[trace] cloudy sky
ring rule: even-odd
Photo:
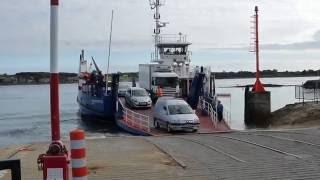
[[[171,22],[162,32],[170,34],[181,32],[187,34],[189,39],[192,43],[190,49],[193,53],[192,61],[194,65],[210,65],[214,71],[230,71],[247,70],[254,71],[254,54],[249,53],[250,35],[250,17],[254,12],[254,6],[258,4],[260,11],[261,65],[261,69],[295,70],[312,69],[319,69],[320,63],[320,1],[313,0],[202,0],[166,0],[165,6],[161,7],[161,20]],[[87,57],[94,56],[100,66],[105,69],[107,63],[106,59],[111,10],[115,10],[114,27],[111,60],[111,71],[138,71],[138,63],[146,63],[150,61],[150,54],[152,50],[153,16],[148,0],[60,0],[59,55],[59,65],[60,71],[77,72],[79,53],[82,48],[86,50]],[[0,73],[13,73],[23,71],[49,71],[49,24],[50,0],[0,0]]]

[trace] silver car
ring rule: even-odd
[[[127,84],[119,84],[118,92],[118,96],[121,97],[125,97],[126,92],[127,90],[130,86]]]
[[[184,100],[180,99],[166,97],[162,97],[157,100],[154,110],[154,124],[155,128],[165,128],[169,132],[173,130],[189,130],[196,131],[199,129],[200,123],[199,119],[195,112]]]
[[[125,100],[128,105],[135,108],[145,107],[146,108],[151,108],[152,102],[150,97],[146,90],[142,88],[136,87],[131,87],[129,88],[128,88],[126,93],[125,96]]]

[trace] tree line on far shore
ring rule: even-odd
[[[320,70],[312,70],[294,71],[279,71],[275,69],[271,70],[264,70],[260,72],[261,76],[266,78],[269,77],[295,77],[314,76],[319,76],[320,74]],[[223,79],[242,78],[251,78],[255,77],[255,72],[246,71],[230,72],[222,71],[224,72],[214,72],[216,80],[217,79]]]
[[[4,74],[0,74],[0,85],[21,84],[46,84],[50,82],[50,73],[46,72],[20,72],[13,75]],[[292,71],[279,71],[274,69],[272,70],[265,70],[261,71],[261,77],[294,77],[315,76],[320,76],[320,70],[314,70]],[[222,79],[243,78],[255,78],[255,72],[246,71],[230,72],[223,71],[221,72],[213,72],[216,79]],[[76,83],[78,79],[77,73],[70,73],[62,72],[59,73],[60,77],[60,83]],[[130,81],[134,79],[138,80],[138,72],[125,72],[121,73],[120,80],[123,81]]]

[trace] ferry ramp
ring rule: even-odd
[[[161,180],[165,179],[172,180],[183,180],[242,179],[320,179],[320,139],[318,138],[320,134],[320,130],[316,128],[314,129],[267,131],[254,131],[225,133],[203,134],[172,135],[170,136],[121,136],[114,137],[108,136],[97,138],[89,138],[86,140],[87,148],[87,166],[89,170],[89,174],[88,179],[93,180],[107,179],[114,180]],[[48,143],[31,144],[24,148],[10,147],[0,150],[1,159],[11,158],[13,159],[20,158],[22,163],[22,179],[27,180],[42,179],[41,171],[37,171],[36,159],[39,154],[46,151]],[[4,176],[0,178],[5,180],[9,179],[8,173],[4,173]],[[66,141],[67,148],[70,142]]]
[[[211,119],[209,115],[206,115],[202,113],[200,109],[196,109],[196,113],[199,118],[200,122],[200,127],[197,133],[210,133],[225,132],[229,132],[230,128],[225,121],[218,122],[214,123]],[[168,135],[173,134],[173,133],[169,133],[164,129],[156,129],[154,126],[153,116],[153,112],[154,106],[150,108],[132,108],[126,104],[125,99],[123,98],[119,98],[119,99],[124,107],[138,114],[141,114],[148,117],[150,130],[148,133],[151,135]],[[176,134],[187,133],[185,132],[174,132],[175,135]],[[138,125],[137,128],[139,128]]]

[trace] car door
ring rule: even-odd
[[[160,117],[160,118],[162,126],[166,126],[168,119],[167,107],[164,103],[159,109],[161,110],[159,110],[160,114],[159,113]]]

